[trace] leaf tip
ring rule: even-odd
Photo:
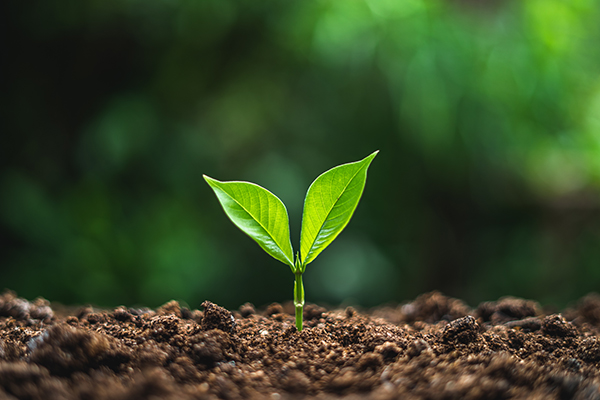
[[[210,184],[210,183],[215,181],[216,180],[210,177],[205,174],[202,175],[202,176],[206,182]]]
[[[362,162],[367,161],[368,164],[370,164],[375,157],[376,157],[380,150],[377,150],[375,151],[363,159]]]

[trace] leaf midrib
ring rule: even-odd
[[[250,215],[259,225],[267,234],[279,248],[290,265],[293,265],[292,261],[290,260],[280,244],[277,241],[265,226],[245,207],[225,190],[221,189],[224,193],[243,209],[246,213]],[[247,182],[253,185],[255,185],[250,182]],[[292,251],[293,253],[293,248]]]
[[[345,191],[346,189],[356,176],[362,169],[362,167],[356,171],[356,172],[344,187],[344,188],[340,193],[340,194],[333,203],[332,207],[330,209],[327,213],[326,216],[309,248],[309,250],[303,261],[304,262],[308,258],[312,251],[313,247],[323,228],[330,214],[335,206],[335,205],[339,200]]]

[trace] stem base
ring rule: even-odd
[[[296,321],[296,327],[298,331],[302,331],[303,327],[303,317],[304,295],[304,291],[302,279],[302,273],[297,272],[295,273],[294,292],[294,301]]]

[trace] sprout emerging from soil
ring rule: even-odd
[[[301,227],[300,250],[295,259],[289,232],[289,220],[286,207],[281,200],[269,191],[254,183],[239,181],[218,181],[203,174],[204,178],[214,191],[226,214],[235,225],[259,244],[261,248],[276,259],[288,265],[295,276],[294,291],[294,300],[297,330],[301,331],[303,324],[304,291],[302,277],[307,265],[315,259],[339,234],[349,222],[357,206],[365,187],[368,167],[379,151],[376,151],[362,160],[337,166],[321,174],[310,186],[305,197]]]

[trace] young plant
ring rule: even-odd
[[[204,178],[214,191],[226,214],[235,225],[254,240],[271,256],[289,266],[295,275],[294,292],[294,300],[297,330],[301,332],[303,324],[304,291],[302,277],[307,265],[315,259],[339,234],[346,226],[350,220],[362,195],[365,186],[368,167],[379,151],[376,151],[362,160],[337,166],[321,174],[310,186],[305,197],[301,227],[300,250],[295,259],[290,239],[288,214],[285,206],[281,200],[269,191],[254,183],[238,181],[218,181],[203,174]]]

